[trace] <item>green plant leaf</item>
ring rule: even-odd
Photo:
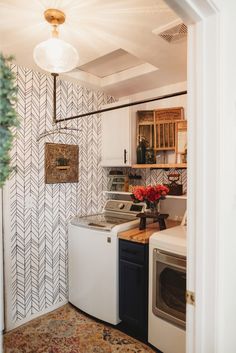
[[[12,55],[7,57],[0,53],[0,187],[3,186],[10,173],[12,169],[10,166],[10,151],[12,147],[13,135],[11,128],[13,127],[17,127],[19,124],[17,113],[15,109],[16,100],[17,88],[15,84],[15,77],[10,67],[13,59]]]

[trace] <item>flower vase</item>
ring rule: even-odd
[[[158,207],[159,203],[159,200],[158,200],[151,202],[152,201],[147,202],[147,210],[146,212],[151,214],[158,215],[159,213]]]

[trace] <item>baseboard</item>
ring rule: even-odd
[[[68,300],[64,300],[49,307],[44,310],[31,315],[19,321],[8,323],[6,326],[5,332],[8,332],[16,328],[29,322],[30,321],[39,317],[55,310],[68,303]]]

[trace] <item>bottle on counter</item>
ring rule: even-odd
[[[137,147],[136,154],[137,152],[137,164],[145,164],[146,160],[145,158],[146,150],[146,140],[144,138],[140,138],[139,143]]]

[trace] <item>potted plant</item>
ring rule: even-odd
[[[18,126],[18,121],[17,114],[15,110],[16,96],[17,89],[15,85],[15,77],[13,73],[10,68],[13,57],[6,57],[2,54],[0,54],[0,188],[3,186],[11,171],[10,162],[10,151],[12,146],[13,136],[12,127]]]

